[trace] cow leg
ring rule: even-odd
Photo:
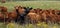
[[[30,23],[30,19],[29,16],[25,16],[25,23],[28,24]]]
[[[19,16],[15,21],[18,23],[23,24],[24,22],[24,17]]]
[[[24,17],[21,17],[21,22],[19,23],[23,24],[24,22]]]

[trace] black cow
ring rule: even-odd
[[[24,13],[23,14],[19,14],[18,9],[16,9],[17,15],[18,15],[16,20],[14,21],[21,23],[22,25],[25,21],[25,17],[29,12],[32,8],[26,7],[28,8],[24,7],[22,8],[25,9]]]

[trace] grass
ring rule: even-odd
[[[14,8],[14,6],[19,5],[27,7],[39,8],[46,9],[52,8],[53,9],[58,9],[59,11],[60,7],[60,1],[13,1],[15,2],[11,2],[1,3],[0,1],[0,6],[6,6],[8,9],[8,11],[12,11]]]
[[[50,8],[60,10],[60,1],[18,1],[14,2],[10,2],[2,3],[0,1],[0,6],[6,6],[7,7],[9,12],[13,11],[14,10],[14,6],[18,5],[27,7],[40,8],[46,10],[44,9],[49,9]],[[31,24],[27,25],[29,24],[21,25],[13,23],[9,23],[8,25],[4,25],[3,23],[0,23],[0,28],[7,28],[7,26],[10,28],[18,28],[16,27],[21,28],[60,28],[60,25],[56,24],[47,24],[40,22],[42,23],[40,23],[36,25]]]
[[[29,24],[21,25],[14,23],[10,23],[6,25],[1,24],[0,27],[1,28],[60,28],[60,25],[56,24],[46,24],[42,22],[41,22],[37,24]],[[2,26],[1,27],[1,25],[2,25]]]

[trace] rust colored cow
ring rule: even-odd
[[[56,10],[55,14],[57,18],[56,21],[56,23],[60,24],[60,10]]]
[[[2,14],[3,12],[7,12],[7,8],[3,6],[2,5],[1,10]]]
[[[45,22],[47,18],[46,19],[47,14],[46,16],[46,10],[43,10],[42,17],[42,21],[44,21]]]
[[[31,23],[38,23],[39,20],[40,22],[40,15],[36,14],[34,10],[33,9],[31,10],[30,11],[27,16],[30,17],[27,19],[29,19]]]
[[[46,16],[47,20],[48,21],[51,23],[56,23],[56,20],[57,18],[55,14],[55,10],[51,10],[51,9],[47,11],[48,13],[47,14],[47,18]]]
[[[13,12],[9,12],[8,17],[8,21],[11,22],[11,21],[15,21],[15,20],[17,16],[17,14],[14,10]]]

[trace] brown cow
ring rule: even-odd
[[[0,9],[1,13],[5,16],[3,17],[6,21],[8,19],[8,15],[7,8],[3,6],[0,6]]]
[[[51,22],[49,23],[55,23],[57,18],[55,14],[55,10],[51,10],[51,9],[46,12],[48,12],[47,15],[47,20]]]
[[[46,19],[47,14],[46,16],[46,10],[43,10],[42,17],[42,21],[46,21],[47,17]]]
[[[57,18],[56,21],[56,23],[60,24],[60,10],[56,10],[55,14]]]
[[[8,17],[8,21],[14,21],[16,19],[17,15],[17,14],[14,10],[13,12],[9,12]]]
[[[39,20],[40,22],[40,15],[36,14],[34,10],[33,9],[31,10],[30,11],[27,16],[28,16],[31,23],[38,23]]]
[[[1,12],[7,12],[7,8],[3,6],[0,7],[1,8]]]

